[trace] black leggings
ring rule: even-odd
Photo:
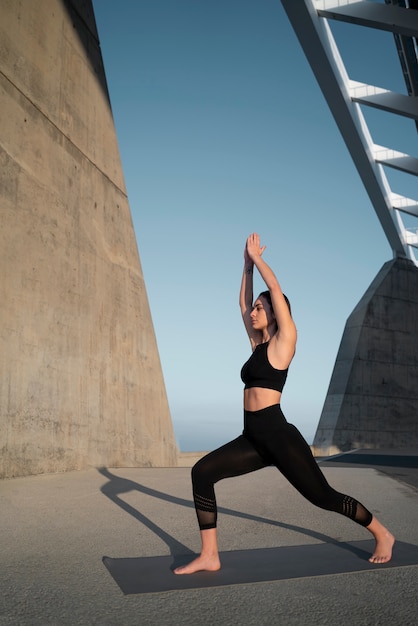
[[[272,465],[276,466],[279,470],[298,491],[313,504],[324,509],[337,512],[348,517],[363,526],[368,526],[372,520],[372,514],[361,504],[350,496],[342,494],[331,488],[315,460],[308,445],[298,430],[286,421],[279,404],[254,412],[244,411],[244,430],[241,436],[205,456],[195,464],[192,470],[193,494],[199,526],[201,530],[216,528],[217,512],[214,485],[219,480],[245,474]]]

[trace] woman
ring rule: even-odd
[[[369,561],[373,563],[386,563],[391,559],[394,537],[363,505],[350,496],[339,493],[330,487],[312,455],[311,450],[297,429],[286,421],[280,407],[281,394],[296,347],[296,329],[291,315],[289,302],[282,292],[274,273],[261,257],[266,247],[261,247],[259,236],[254,233],[248,237],[244,254],[245,261],[240,294],[240,307],[253,352],[250,358],[242,368],[241,375],[244,384],[244,428],[242,436],[203,457],[192,469],[193,493],[202,542],[201,554],[189,564],[174,570],[176,574],[190,574],[200,570],[215,571],[221,568],[218,550],[216,525],[217,513],[214,484],[222,479],[245,474],[274,464],[296,489],[311,502],[319,507],[345,515],[366,528],[374,536],[376,543],[375,550]],[[254,265],[269,289],[261,294],[252,305],[252,279]]]

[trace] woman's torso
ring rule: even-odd
[[[287,369],[277,369],[270,363],[269,354],[269,341],[258,345],[248,360],[243,366],[241,373],[242,380],[245,384],[244,395],[244,409],[250,411],[256,411],[280,402],[283,387],[285,383],[287,375]]]

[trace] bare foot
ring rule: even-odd
[[[390,532],[386,530],[383,534],[376,538],[376,545],[374,553],[369,560],[372,563],[378,564],[382,564],[390,561],[392,556],[392,550],[395,540],[394,536]]]
[[[195,573],[199,571],[217,571],[221,568],[221,564],[218,555],[214,556],[205,556],[201,555],[188,564],[184,566],[179,567],[174,570],[174,573],[179,575],[186,574],[191,574]]]

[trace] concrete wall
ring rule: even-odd
[[[313,446],[316,455],[331,454],[357,448],[399,448],[416,447],[418,443],[418,270],[412,262],[404,259],[396,259],[385,264],[347,321]]]
[[[6,477],[83,468],[87,466],[149,466],[176,465],[177,451],[152,322],[128,203],[91,1],[87,0],[0,0],[0,181],[1,215],[0,244],[1,275],[0,299],[0,476]]]

